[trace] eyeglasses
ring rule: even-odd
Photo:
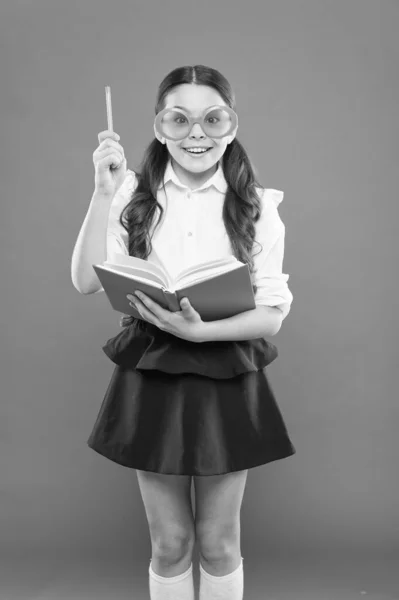
[[[200,117],[196,118],[192,116],[190,112],[185,110],[173,107],[164,109],[157,114],[154,123],[157,131],[161,136],[174,141],[181,140],[188,136],[194,124],[198,123],[206,135],[211,138],[221,138],[228,135],[233,132],[238,125],[238,117],[234,110],[227,106],[214,105],[204,110]]]

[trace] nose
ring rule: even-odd
[[[202,137],[206,137],[199,123],[195,123],[192,128],[190,132],[189,137],[197,137],[199,133],[201,136]]]

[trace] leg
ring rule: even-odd
[[[208,573],[217,576],[221,576],[231,573],[241,564],[240,535],[240,511],[247,478],[248,470],[213,476],[194,476],[196,513],[195,518],[195,530],[198,543],[201,562]]]
[[[164,577],[172,577],[182,574],[190,567],[195,540],[194,518],[191,503],[191,476],[185,476],[167,475],[137,470],[137,476],[149,526],[152,549],[152,566],[155,573]]]

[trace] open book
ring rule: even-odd
[[[114,254],[115,262],[107,261],[100,265],[92,265],[114,310],[138,318],[142,318],[135,308],[129,305],[127,294],[133,294],[134,290],[140,290],[164,308],[174,312],[181,310],[180,301],[183,297],[187,297],[194,308],[200,315],[203,321],[220,320],[256,308],[248,264],[238,261],[232,254],[225,258],[199,263],[184,270],[174,279],[159,265],[146,260],[122,254]]]

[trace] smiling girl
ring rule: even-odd
[[[160,263],[172,276],[193,264],[233,254],[250,268],[256,308],[226,319],[204,322],[192,304],[181,302],[181,311],[170,312],[143,294],[128,295],[138,315],[122,317],[123,329],[102,348],[116,365],[87,445],[111,461],[136,470],[150,532],[152,552],[149,568],[149,584],[151,600],[194,600],[192,553],[196,541],[200,552],[200,600],[243,600],[243,565],[240,544],[240,513],[248,470],[296,454],[267,377],[267,366],[278,356],[277,347],[264,338],[276,335],[289,312],[293,298],[287,284],[288,276],[282,272],[285,228],[277,210],[284,193],[258,184],[248,155],[237,138],[238,121],[233,90],[223,75],[214,69],[199,65],[176,68],[161,81],[156,100],[153,140],[145,151],[140,170],[128,170],[119,135],[107,130],[99,134],[99,145],[94,154],[95,192],[77,241],[72,261],[72,276],[75,287],[84,295],[104,291],[92,267],[119,252]],[[190,495],[192,481],[195,489],[195,516]],[[262,248],[255,255],[255,243]]]

